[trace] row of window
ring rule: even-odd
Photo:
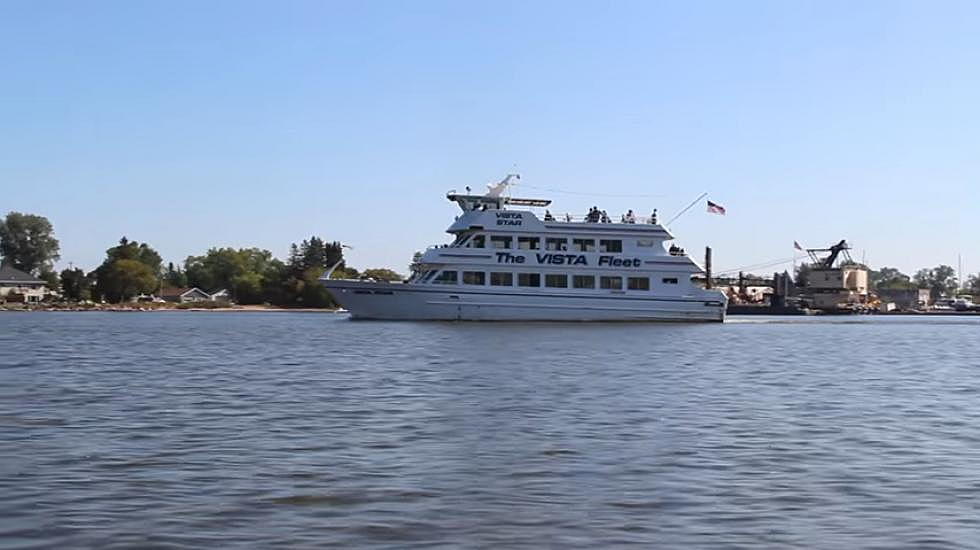
[[[548,274],[530,273],[493,272],[489,274],[489,286],[514,286],[515,279],[518,287],[541,287],[543,278],[544,287],[557,288],[596,289],[598,280],[598,288],[602,289],[617,290],[623,290],[623,277],[617,276],[574,275],[558,274]],[[487,273],[480,271],[462,271],[462,284],[483,286],[487,284]],[[430,280],[435,284],[458,284],[460,279],[458,271],[443,271]],[[631,290],[650,290],[650,279],[646,277],[626,277],[626,289]],[[663,284],[677,284],[679,280],[675,277],[666,277],[661,279]],[[426,281],[432,276],[425,277]]]
[[[596,239],[571,238],[571,251],[584,252],[592,252],[617,253],[623,251],[623,241],[616,239],[599,239],[597,248]],[[489,248],[498,249],[513,249],[516,241],[516,248],[523,250],[541,250],[541,237],[521,236],[517,237],[497,235],[489,236]],[[562,237],[546,237],[544,241],[544,249],[550,251],[569,251],[569,239]],[[482,234],[472,236],[468,241],[464,239],[460,244],[468,248],[487,248],[487,236]],[[653,246],[653,240],[648,241],[638,241],[638,246]]]

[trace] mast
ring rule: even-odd
[[[958,289],[963,289],[964,287],[962,275],[962,257],[961,253],[958,253],[958,286],[957,284]]]

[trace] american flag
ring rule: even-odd
[[[715,214],[724,215],[727,213],[724,207],[709,200],[707,202],[707,212]]]

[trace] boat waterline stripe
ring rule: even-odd
[[[557,298],[592,299],[634,300],[645,301],[689,302],[694,303],[719,302],[716,298],[706,297],[702,299],[694,298],[686,298],[641,297],[630,295],[604,296],[581,294],[559,294],[499,292],[479,292],[440,288],[436,289],[420,288],[390,288],[397,286],[410,286],[408,285],[392,285],[388,287],[376,287],[369,290],[380,290],[386,292],[432,292],[459,295],[459,294],[476,295],[511,296],[526,298],[544,297]],[[359,289],[368,290],[359,285],[354,286],[336,286],[332,288],[355,290]],[[327,289],[331,289],[331,285],[323,284]]]

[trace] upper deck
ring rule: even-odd
[[[607,235],[640,236],[665,240],[673,239],[673,235],[659,223],[655,215],[647,216],[637,216],[631,212],[621,215],[618,222],[598,211],[591,215],[573,215],[566,212],[556,216],[547,211],[542,220],[532,210],[507,208],[513,206],[547,207],[552,202],[544,199],[528,199],[483,195],[468,195],[449,193],[446,197],[459,205],[463,212],[446,231],[453,234],[469,231],[548,234],[552,233],[603,236]]]

